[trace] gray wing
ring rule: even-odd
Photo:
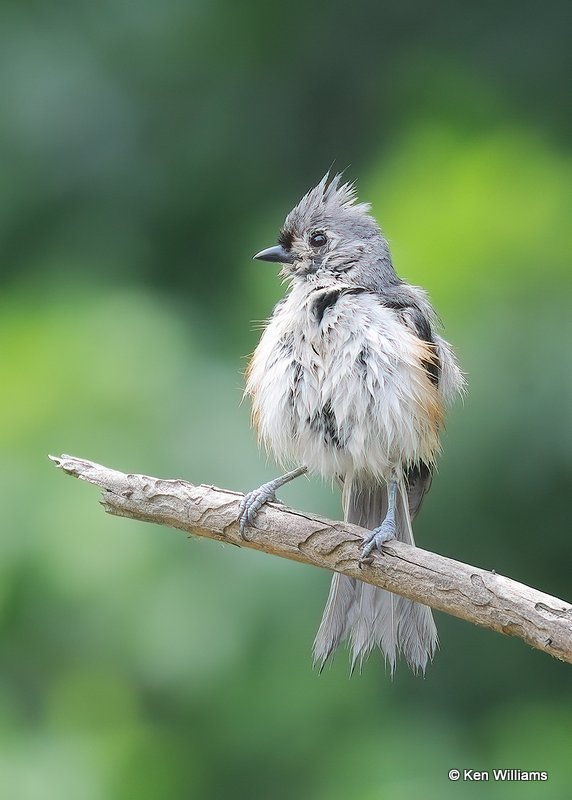
[[[412,467],[406,472],[405,476],[410,517],[412,521],[419,511],[425,495],[430,489],[432,481],[432,473],[430,467],[423,462]]]
[[[466,381],[459,367],[451,345],[436,332],[440,326],[440,321],[429,300],[427,293],[420,287],[405,284],[401,284],[396,287],[392,287],[379,294],[381,301],[398,312],[406,324],[415,332],[418,337],[434,346],[436,357],[434,363],[425,365],[432,381],[437,384],[440,392],[447,406],[451,404],[458,396],[464,393]]]

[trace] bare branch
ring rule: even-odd
[[[50,459],[68,474],[102,488],[102,505],[108,513],[176,528],[192,534],[258,550],[342,573],[431,606],[441,611],[502,633],[517,636],[532,646],[568,663],[572,663],[572,605],[503,576],[398,542],[392,542],[384,547],[384,554],[375,556],[371,565],[359,565],[360,545],[365,531],[357,526],[301,513],[278,504],[269,504],[261,510],[246,542],[241,539],[236,521],[241,494],[204,485],[195,485],[182,480],[168,480],[133,474],[125,474],[83,459],[62,455]]]

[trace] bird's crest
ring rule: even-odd
[[[369,203],[358,203],[356,188],[354,182],[342,182],[342,176],[339,172],[332,177],[328,171],[316,186],[306,193],[286,218],[281,235],[281,243],[286,244],[286,240],[292,237],[294,231],[302,231],[311,227],[316,224],[323,223],[333,220],[342,215],[360,216],[367,215],[371,207]]]

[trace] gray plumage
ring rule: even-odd
[[[325,176],[287,216],[276,247],[263,251],[256,257],[282,263],[282,275],[291,286],[285,298],[276,306],[248,368],[246,391],[253,400],[253,417],[262,440],[282,464],[304,465],[310,472],[337,480],[343,487],[344,519],[371,530],[370,549],[393,535],[407,543],[414,543],[411,524],[431,483],[432,470],[439,451],[439,439],[445,408],[463,388],[463,380],[451,348],[437,332],[437,319],[425,292],[402,281],[395,273],[387,243],[366,204],[357,203],[353,185]],[[321,667],[341,642],[348,640],[354,668],[377,646],[383,652],[392,672],[400,653],[415,671],[424,670],[437,645],[437,632],[429,608],[336,573],[314,645],[314,659]],[[272,486],[247,498],[241,526],[250,524],[260,504],[271,496]]]
[[[327,603],[313,647],[314,662],[322,666],[341,641],[349,639],[352,655],[352,672],[356,664],[360,665],[375,645],[380,647],[393,674],[400,651],[414,670],[424,670],[436,647],[438,638],[431,611],[428,607],[340,574],[334,574]],[[378,484],[364,484],[353,480],[344,486],[344,519],[367,529],[376,527],[387,513],[387,488]],[[396,538],[408,544],[415,544],[405,510],[399,509]]]

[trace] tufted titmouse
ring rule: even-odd
[[[275,499],[275,490],[306,471],[337,480],[343,489],[344,519],[370,530],[362,549],[364,559],[392,537],[413,545],[412,522],[431,483],[445,408],[463,389],[464,381],[450,346],[436,331],[438,320],[425,292],[396,277],[387,243],[366,204],[358,203],[353,185],[327,175],[288,214],[276,245],[260,252],[253,258],[282,264],[281,274],[289,284],[289,292],[276,306],[248,366],[245,392],[252,398],[253,418],[261,439],[281,464],[298,467],[248,494],[242,502],[239,519],[243,535],[264,502]],[[323,617],[313,646],[314,660],[321,668],[342,640],[349,639],[353,669],[377,645],[385,655],[393,674],[398,654],[402,654],[414,671],[424,670],[437,645],[436,629],[430,608],[335,572]]]

